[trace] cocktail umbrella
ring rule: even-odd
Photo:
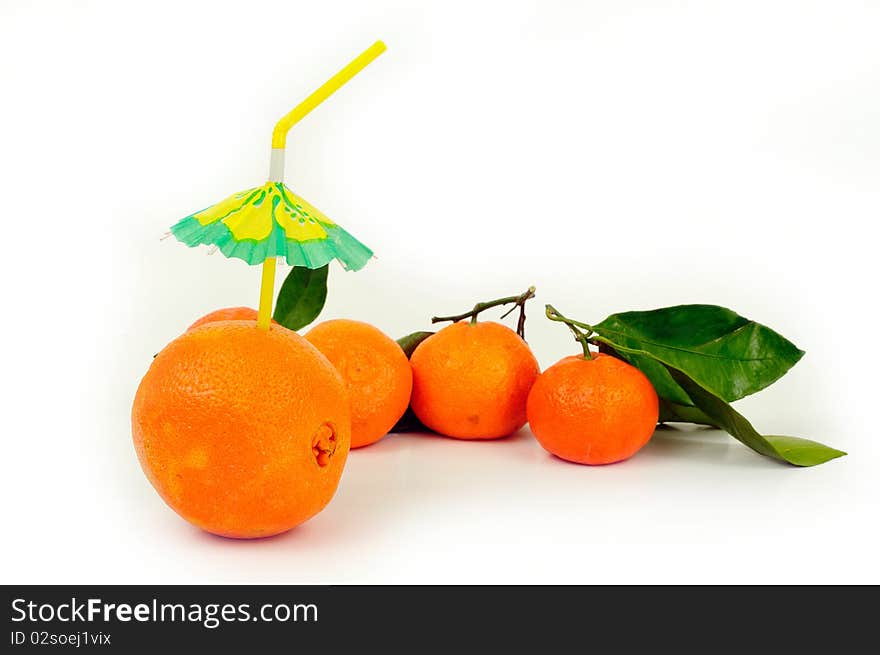
[[[204,244],[216,246],[225,256],[239,258],[251,265],[263,264],[257,326],[268,330],[271,318],[277,257],[284,257],[289,265],[314,269],[323,267],[336,258],[346,270],[360,270],[372,256],[371,250],[305,200],[291,191],[283,182],[286,135],[293,126],[387,49],[378,41],[352,61],[279,121],[273,130],[269,174],[267,184],[237,193],[214,205],[186,217],[171,227],[171,233],[180,241],[191,247]]]

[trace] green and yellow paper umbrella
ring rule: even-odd
[[[216,246],[225,256],[242,259],[250,265],[263,264],[257,326],[263,329],[269,329],[277,258],[283,257],[289,265],[315,269],[323,267],[336,258],[346,270],[360,270],[373,255],[371,250],[305,200],[291,191],[283,182],[286,136],[290,129],[316,107],[387,49],[379,40],[352,61],[279,121],[273,130],[269,177],[266,184],[237,193],[219,203],[185,217],[171,228],[171,233],[180,241],[192,247],[204,244]]]

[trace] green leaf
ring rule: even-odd
[[[640,370],[649,378],[658,394],[661,402],[661,415],[660,422],[664,422],[663,414],[664,404],[668,401],[669,405],[679,408],[693,407],[693,403],[684,391],[674,382],[663,364],[647,354],[639,355],[632,352],[618,352],[606,341],[598,341],[598,348],[599,352],[611,355],[628,362]],[[681,418],[670,418],[670,421],[692,422]],[[673,413],[672,416],[678,416],[678,413]]]
[[[394,433],[421,432],[431,432],[417,417],[411,407],[408,407],[403,415],[391,429],[389,432]]]
[[[317,318],[324,306],[327,294],[328,265],[317,269],[311,269],[304,267],[296,267],[292,268],[283,283],[279,292],[273,317],[281,325],[291,330],[298,330],[308,325]]]
[[[672,377],[664,364],[684,372],[702,387],[725,401],[731,402],[763,389],[784,375],[805,354],[792,343],[768,327],[745,318],[728,309],[712,305],[682,305],[649,311],[635,311],[611,315],[593,328],[598,335],[607,339],[623,358],[644,372],[654,385],[661,397],[681,406],[691,406],[695,404],[684,389]]]
[[[749,421],[723,400],[710,392],[682,372],[670,367],[669,372],[672,377],[687,393],[697,406],[710,420],[735,438],[760,454],[780,460],[800,467],[814,466],[845,455],[846,453],[814,441],[791,436],[762,435],[756,431]]]
[[[659,423],[666,423],[674,422],[685,423],[689,423],[717,428],[719,427],[715,422],[697,407],[679,405],[661,398],[659,404]]]
[[[404,414],[391,429],[390,432],[394,433],[398,433],[418,431],[430,431],[417,417],[410,406]],[[410,358],[418,345],[423,341],[434,334],[434,332],[426,331],[418,331],[405,336],[397,340],[407,357]]]
[[[740,441],[760,454],[799,466],[814,466],[847,454],[818,442],[796,437],[772,435],[763,435],[757,432],[749,422],[726,402],[701,385],[684,372],[661,360],[653,354],[643,350],[634,349],[612,342],[605,337],[593,337],[617,355],[638,356],[639,361],[653,361],[664,366],[670,380],[685,392],[693,403],[693,407],[680,408],[670,403],[665,403],[666,410],[685,411],[693,418],[700,418],[724,430]],[[695,409],[700,413],[691,414],[690,410]]]
[[[652,383],[660,398],[682,407],[693,406],[693,402],[680,386],[673,380],[665,366],[655,358],[648,354],[641,355],[617,350],[614,355],[630,363],[644,373]]]
[[[397,342],[403,350],[407,357],[410,358],[418,345],[423,341],[434,334],[434,332],[428,331],[418,331],[407,335],[397,340]]]

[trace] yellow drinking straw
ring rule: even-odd
[[[276,123],[272,135],[269,182],[283,182],[284,158],[287,134],[292,127],[385,51],[387,46],[381,41],[376,41],[281,119]],[[265,331],[269,328],[271,320],[276,262],[276,256],[271,256],[263,262],[257,326]]]

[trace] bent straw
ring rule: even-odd
[[[272,133],[272,147],[270,161],[269,182],[283,182],[284,158],[287,134],[292,127],[385,51],[387,46],[381,41],[376,41],[287,114],[278,121]],[[257,325],[261,329],[268,330],[271,320],[272,304],[273,300],[276,257],[270,257],[265,260],[263,264]]]

